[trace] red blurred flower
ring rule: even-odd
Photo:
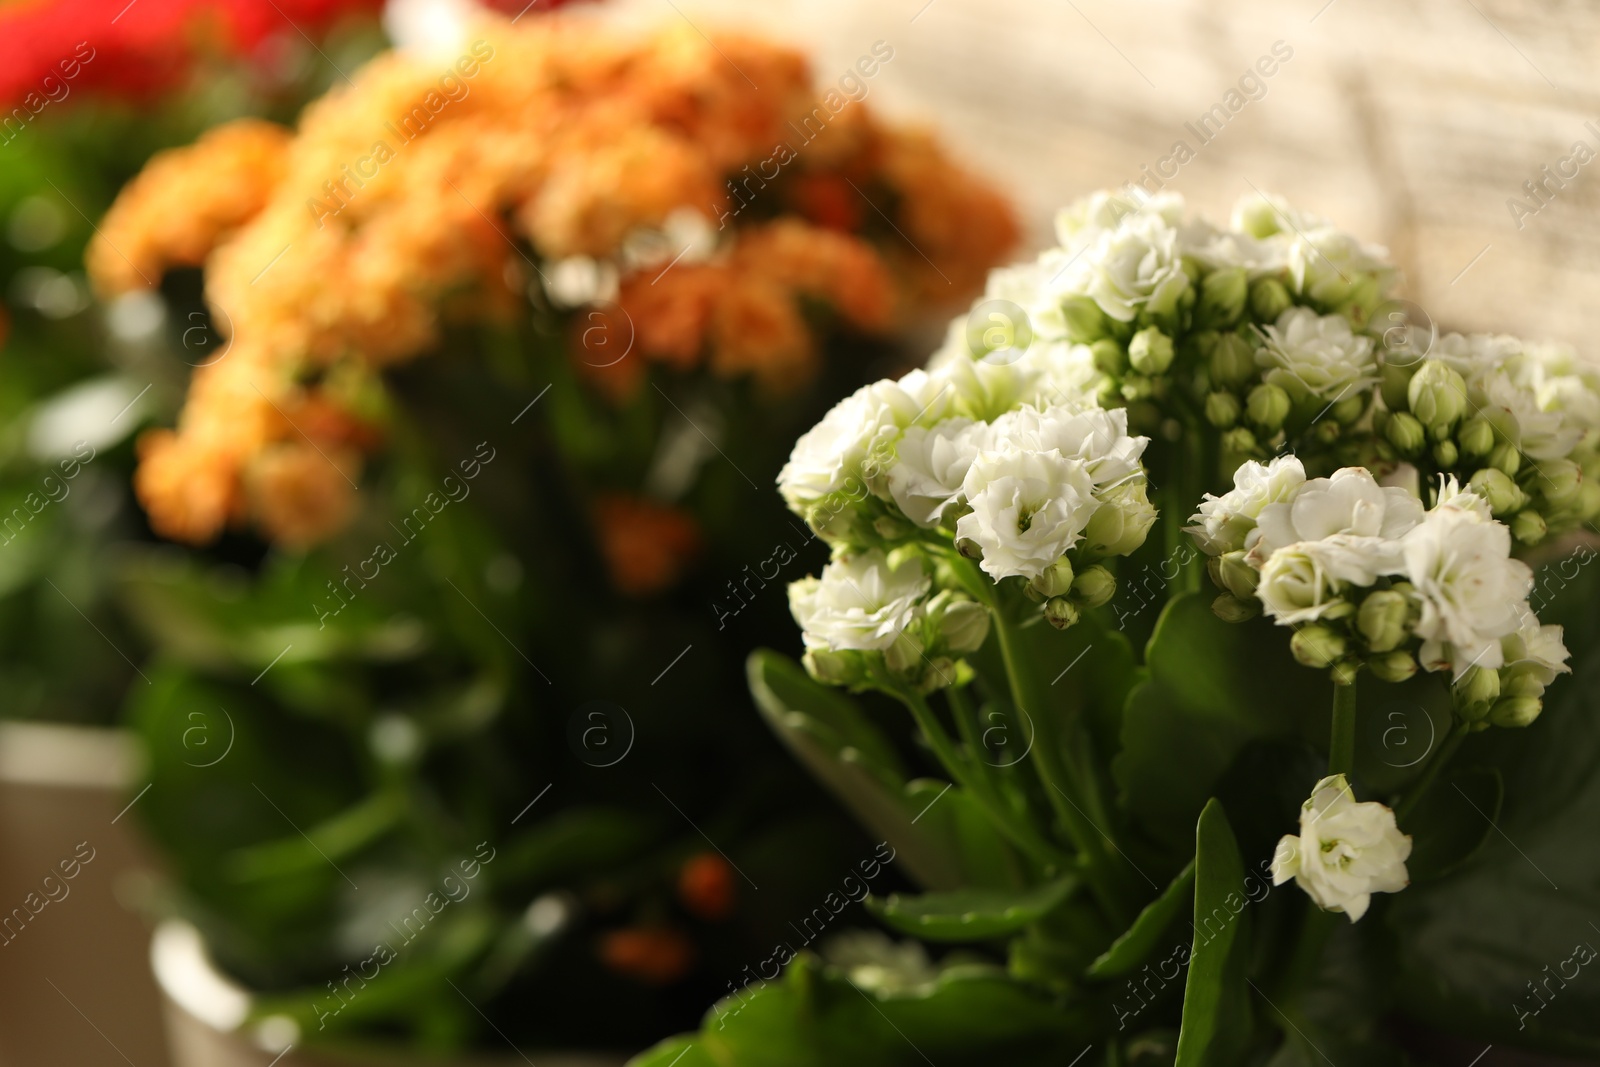
[[[244,58],[254,56],[266,40],[278,35],[318,34],[347,13],[376,13],[382,0],[45,0],[25,0],[0,7],[0,106],[42,110],[43,101],[62,102],[74,91],[87,89],[119,96],[142,97],[176,85],[199,55],[209,53]]]

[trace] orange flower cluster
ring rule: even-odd
[[[1016,223],[1002,198],[946,159],[925,135],[881,126],[861,102],[823,106],[802,57],[787,48],[733,34],[706,41],[689,27],[638,40],[560,16],[515,26],[497,17],[476,26],[473,43],[448,67],[394,52],[380,57],[307,109],[295,134],[253,121],[219,128],[191,147],[162,155],[122,193],[88,254],[92,277],[106,295],[155,284],[167,267],[203,265],[208,303],[230,342],[219,358],[196,371],[178,428],[145,435],[135,488],[160,534],[205,543],[228,525],[254,521],[275,541],[305,545],[328,535],[348,519],[363,452],[377,446],[378,429],[346,411],[325,384],[345,364],[377,369],[430,351],[445,320],[514,314],[556,265],[579,257],[613,280],[574,316],[573,358],[605,391],[622,398],[638,388],[647,362],[754,378],[773,389],[802,381],[816,366],[820,328],[884,333],[932,304],[966,299],[1016,238]],[[661,235],[686,209],[700,214],[709,249],[682,262],[642,261],[628,251],[640,233]],[[590,349],[597,337],[611,343],[602,359]]]

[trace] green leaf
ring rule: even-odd
[[[1499,817],[1503,798],[1502,778],[1497,769],[1480,767],[1457,770],[1436,783],[1407,817],[1401,830],[1413,837],[1414,847],[1406,866],[1412,882],[1416,883],[1440,877],[1460,867],[1475,855],[1493,834],[1493,821]]]
[[[1207,597],[1189,593],[1170,602],[1161,615],[1147,650],[1148,679],[1130,694],[1122,731],[1123,749],[1112,765],[1121,800],[1135,820],[1176,855],[1186,853],[1197,817],[1237,755],[1250,740],[1271,737],[1327,737],[1325,722],[1320,736],[1312,730],[1331,705],[1331,686],[1324,674],[1297,665],[1288,653],[1288,631],[1260,619],[1244,624],[1227,624],[1213,615]]]
[[[1129,929],[1122,934],[1088,969],[1089,977],[1112,978],[1131,972],[1155,949],[1162,935],[1190,898],[1195,875],[1195,862],[1190,861],[1157,899],[1145,907]]]
[[[1077,879],[1069,876],[1030,889],[1009,891],[988,889],[975,889],[917,895],[891,894],[886,900],[869,896],[865,903],[879,918],[897,930],[930,941],[981,941],[1010,935],[1039,920],[1062,903],[1077,885]]]
[[[963,789],[937,779],[925,778],[906,784],[904,794],[912,810],[916,811],[915,824],[924,835],[940,843],[944,851],[952,857],[959,871],[960,885],[988,889],[1013,890],[1030,882],[1017,856],[996,830],[995,824],[977,799]]]
[[[778,981],[751,985],[718,1003],[708,1013],[698,1036],[672,1039],[630,1061],[630,1067],[666,1067],[682,1056],[676,1067],[838,1067],[841,1063],[877,1067],[923,1067],[931,1061],[942,1067],[1058,1067],[1081,1054],[1095,1036],[1087,1009],[1063,1003],[991,966],[950,966],[926,982],[894,991],[858,984],[844,971],[802,953]]]
[[[1398,943],[1398,995],[1404,1010],[1437,1028],[1491,1042],[1599,1057],[1600,982],[1591,973],[1600,961],[1580,965],[1579,954],[1600,946],[1600,851],[1592,843],[1600,809],[1600,649],[1578,649],[1573,677],[1558,679],[1547,693],[1541,718],[1523,730],[1493,730],[1469,736],[1456,756],[1461,764],[1494,763],[1504,777],[1504,805],[1494,830],[1476,856],[1447,875],[1395,895],[1385,918]],[[1468,798],[1446,781],[1434,785],[1466,808]],[[1547,992],[1542,1003],[1530,990],[1529,983]],[[1492,812],[1477,813],[1487,827]]]
[[[747,668],[752,695],[769,726],[811,773],[880,838],[889,842],[917,881],[929,889],[957,889],[966,884],[962,864],[945,837],[917,824],[927,802],[918,805],[888,742],[849,699],[814,682],[796,663],[768,649],[751,654]]]
[[[1237,845],[1220,803],[1212,799],[1203,810],[1196,832],[1194,919],[1195,935],[1190,958],[1175,1067],[1202,1067],[1234,1064],[1250,1034],[1250,1010],[1245,970],[1248,959],[1247,917],[1243,913],[1244,869]]]

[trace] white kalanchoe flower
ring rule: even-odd
[[[1462,486],[1454,476],[1441,476],[1435,509],[1448,509],[1467,512],[1481,521],[1491,521],[1492,515],[1488,502],[1480,495]]]
[[[1381,486],[1367,469],[1356,467],[1337,470],[1331,477],[1309,480],[1297,489],[1292,501],[1278,501],[1261,508],[1257,521],[1261,537],[1250,552],[1261,561],[1278,549],[1298,542],[1323,540],[1338,535],[1394,541],[1421,522],[1425,514],[1422,502],[1402,488]]]
[[[1284,455],[1267,464],[1252,461],[1244,463],[1234,472],[1234,488],[1220,497],[1207,494],[1190,521],[1198,524],[1186,528],[1208,555],[1218,555],[1243,549],[1257,527],[1257,520],[1263,509],[1271,504],[1290,499],[1307,480],[1301,460],[1292,455]]]
[[[1517,668],[1547,687],[1560,673],[1570,673],[1571,668],[1567,664],[1569,653],[1564,644],[1563,626],[1541,623],[1527,603],[1517,605],[1517,630],[1500,640],[1505,668]]]
[[[831,650],[887,651],[921,615],[922,601],[932,584],[920,557],[908,556],[892,569],[882,551],[873,550],[830,562],[819,578],[807,577],[789,585],[790,612],[803,630],[807,649]]]
[[[982,552],[981,568],[995,579],[1016,576],[1036,578],[1081,540],[1084,530],[1097,507],[1092,479],[1084,463],[1055,452],[982,451],[969,469],[963,488],[971,512],[957,521],[956,538],[974,543]]]
[[[1115,229],[1100,231],[1069,273],[1068,284],[1073,291],[1089,296],[1109,318],[1131,323],[1140,313],[1163,314],[1170,312],[1190,284],[1182,265],[1178,231],[1158,214],[1140,212],[1125,217]]]
[[[1405,863],[1412,850],[1412,837],[1399,832],[1393,811],[1378,802],[1356,802],[1344,775],[1331,775],[1318,782],[1310,798],[1302,806],[1299,835],[1285,835],[1278,844],[1272,863],[1273,885],[1280,885],[1292,878],[1323,910],[1346,913],[1353,924],[1367,912],[1373,892],[1399,892],[1410,883]]]
[[[1029,406],[1020,408],[996,419],[992,425],[992,449],[1047,452],[1053,450],[1084,463],[1097,492],[1142,476],[1141,457],[1149,442],[1147,437],[1128,435],[1126,409],[1075,409],[1065,404],[1042,409]]]
[[[922,527],[936,526],[949,506],[959,499],[966,473],[979,452],[990,445],[991,433],[988,424],[957,416],[928,428],[914,426],[907,430],[897,446],[895,463],[888,469],[888,490],[894,501],[907,518]]]
[[[1335,539],[1295,544],[1273,553],[1262,568],[1256,592],[1265,613],[1281,625],[1292,625],[1314,621],[1344,601],[1339,593],[1350,578],[1340,576],[1351,573],[1350,565],[1359,566],[1365,557],[1360,548],[1348,549]]]
[[[1378,382],[1378,367],[1371,337],[1353,334],[1348,320],[1342,315],[1320,316],[1310,308],[1292,306],[1281,314],[1274,325],[1261,328],[1266,342],[1256,353],[1256,364],[1266,370],[1265,380],[1295,394],[1311,394],[1330,402],[1358,395]]]
[[[853,493],[864,496],[866,489],[874,489],[883,472],[874,468],[887,466],[901,432],[915,422],[931,424],[942,418],[951,393],[947,384],[922,371],[914,371],[897,381],[884,380],[863,387],[833,407],[817,425],[800,437],[778,477],[781,494],[792,509],[803,515],[808,507],[834,494]]]
[[[1529,566],[1511,557],[1511,537],[1509,527],[1458,507],[1436,508],[1402,539],[1406,577],[1412,583],[1422,611],[1414,630],[1423,640],[1419,661],[1426,670],[1453,669],[1458,675],[1473,666],[1495,670],[1504,664],[1500,639],[1519,631],[1519,605],[1524,605],[1534,580]]]

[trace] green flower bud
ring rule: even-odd
[[[1260,613],[1259,601],[1251,600],[1241,600],[1224,593],[1213,600],[1212,609],[1215,615],[1225,622],[1237,624],[1247,621]]]
[[[1512,534],[1520,543],[1531,546],[1539,543],[1545,538],[1547,531],[1546,521],[1538,511],[1530,508],[1524,508],[1513,516],[1509,523]]]
[[[1290,641],[1291,651],[1297,661],[1307,667],[1326,668],[1344,656],[1347,641],[1341,634],[1328,627],[1313,623],[1296,630]]]
[[[1071,563],[1065,556],[1056,561],[1041,574],[1033,579],[1030,584],[1033,591],[1047,599],[1064,595],[1068,592],[1074,579],[1074,569]]]
[[[880,537],[890,541],[902,538],[909,534],[913,529],[908,523],[886,514],[879,516],[873,520],[873,527]]]
[[[1250,286],[1250,307],[1257,320],[1275,322],[1280,315],[1291,306],[1292,302],[1289,294],[1282,282],[1272,278],[1261,278]]]
[[[1220,326],[1231,326],[1238,320],[1243,311],[1249,290],[1247,272],[1242,266],[1215,270],[1203,279],[1196,314],[1196,319],[1202,323]]]
[[[1354,614],[1356,610],[1355,605],[1347,600],[1338,600],[1325,610],[1322,616],[1324,620],[1332,621],[1347,618]]]
[[[1246,405],[1249,421],[1270,435],[1281,428],[1291,409],[1291,401],[1286,391],[1276,384],[1263,383],[1254,387],[1248,395]]]
[[[1116,376],[1126,372],[1128,364],[1126,352],[1118,342],[1109,338],[1103,338],[1090,345],[1095,367],[1106,375]]]
[[[1259,572],[1247,562],[1247,554],[1243,551],[1234,551],[1215,558],[1212,576],[1217,585],[1241,600],[1247,600],[1253,598],[1259,581]]]
[[[1442,468],[1453,468],[1459,460],[1459,453],[1456,444],[1449,440],[1443,440],[1434,446],[1433,457],[1436,463]]]
[[[1120,392],[1123,399],[1131,404],[1151,397],[1154,392],[1154,382],[1149,378],[1134,374],[1125,378],[1121,384]]]
[[[1520,697],[1542,697],[1546,687],[1539,673],[1541,668],[1533,664],[1520,664],[1501,670],[1501,688],[1503,696]]]
[[[1237,426],[1226,431],[1222,436],[1222,446],[1225,452],[1229,453],[1246,455],[1253,454],[1257,448],[1257,438],[1248,428]]]
[[[1488,721],[1497,726],[1509,728],[1525,727],[1532,723],[1542,711],[1542,703],[1539,699],[1530,697],[1508,697],[1495,702],[1488,714]]]
[[[1526,503],[1526,497],[1506,473],[1492,467],[1478,470],[1470,478],[1468,487],[1488,502],[1493,515],[1500,516],[1514,512]]]
[[[953,533],[960,519],[973,511],[969,503],[962,501],[951,504],[947,507],[940,518],[940,526],[944,529]]]
[[[1076,343],[1089,344],[1106,336],[1109,325],[1103,312],[1093,299],[1078,294],[1064,298],[1061,307],[1069,339]]]
[[[1550,502],[1560,507],[1565,507],[1577,501],[1583,482],[1582,467],[1569,459],[1539,460],[1530,473],[1529,484],[1531,489],[1542,494]]]
[[[925,608],[925,614],[936,642],[951,651],[961,653],[974,651],[983,645],[989,632],[991,618],[987,609],[966,595],[947,589],[940,592],[928,601]]]
[[[808,673],[816,680],[824,684],[848,687],[858,685],[866,681],[868,674],[864,653],[850,650],[833,651],[812,649],[804,654],[802,661]]]
[[[1135,369],[1142,374],[1153,376],[1163,374],[1170,366],[1174,356],[1174,347],[1171,338],[1152,325],[1137,332],[1130,341],[1128,352],[1129,361]]]
[[[1474,417],[1463,423],[1457,432],[1455,438],[1462,453],[1470,458],[1484,458],[1494,449],[1496,435],[1492,425],[1483,417]]]
[[[1510,476],[1515,476],[1520,468],[1521,462],[1521,453],[1511,441],[1502,441],[1494,447],[1490,454],[1489,461],[1490,466]]]
[[[1241,407],[1239,400],[1234,394],[1227,392],[1213,392],[1208,395],[1205,402],[1205,417],[1212,426],[1222,429],[1230,427],[1236,423],[1240,415]]]
[[[1044,606],[1044,616],[1050,624],[1059,630],[1064,630],[1074,625],[1079,621],[1080,615],[1079,609],[1065,597],[1056,597],[1046,602]]]
[[[1472,714],[1467,716],[1472,722],[1481,719],[1491,704],[1501,696],[1501,690],[1498,670],[1475,667],[1471,667],[1452,685],[1458,709],[1472,709]]]
[[[901,633],[883,653],[885,665],[894,673],[914,679],[920,677],[920,673],[926,662],[923,643],[909,633]]]
[[[1353,684],[1356,680],[1362,665],[1361,661],[1357,659],[1343,659],[1331,665],[1330,670],[1330,677],[1335,685],[1346,686]]]
[[[1390,590],[1379,590],[1368,595],[1361,604],[1357,618],[1357,628],[1366,640],[1369,649],[1374,652],[1387,652],[1396,648],[1406,638],[1410,607],[1409,600],[1404,594]]]
[[[1425,360],[1409,382],[1407,394],[1411,413],[1424,424],[1430,426],[1452,426],[1465,412],[1467,405],[1466,385],[1461,376],[1446,364],[1437,360]]]
[[[1110,602],[1116,590],[1116,580],[1105,567],[1096,565],[1088,568],[1075,577],[1071,586],[1070,595],[1072,599],[1086,609],[1096,608]]]
[[[1227,332],[1218,338],[1208,357],[1208,368],[1214,383],[1223,387],[1240,385],[1256,376],[1259,372],[1254,359],[1254,347],[1237,333]]]
[[[1410,381],[1417,368],[1415,364],[1399,364],[1385,363],[1380,370],[1380,392],[1386,406],[1390,411],[1402,411],[1408,407],[1408,390]]]
[[[1108,409],[1119,405],[1121,400],[1121,393],[1120,384],[1117,379],[1110,375],[1102,374],[1094,384],[1093,389],[1098,404],[1101,408]]]
[[[1590,479],[1586,479],[1580,487],[1574,507],[1575,512],[1582,521],[1590,521],[1600,514],[1600,484]]]
[[[1327,446],[1334,444],[1339,440],[1343,432],[1339,422],[1333,419],[1326,419],[1319,422],[1312,428],[1311,435],[1312,440],[1322,445]]]
[[[1400,683],[1406,681],[1415,675],[1418,669],[1418,665],[1415,659],[1410,653],[1402,651],[1392,651],[1371,657],[1367,663],[1374,676],[1383,681],[1394,683]]]
[[[982,548],[972,538],[956,538],[955,547],[960,554],[969,559],[982,560]]]
[[[1399,453],[1406,456],[1414,456],[1420,451],[1425,443],[1425,433],[1422,423],[1407,412],[1396,412],[1391,415],[1385,424],[1384,431],[1386,437]]]
[[[1221,335],[1216,329],[1202,329],[1191,334],[1190,341],[1194,349],[1202,361],[1209,361],[1210,357],[1216,346]]]
[[[1333,404],[1331,414],[1334,420],[1341,425],[1349,425],[1357,421],[1367,409],[1368,396],[1362,392],[1345,398]]]

